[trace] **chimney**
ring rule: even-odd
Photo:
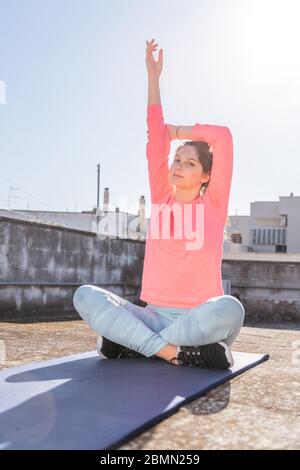
[[[104,190],[104,195],[103,210],[106,212],[108,212],[109,208],[109,189],[107,186]]]
[[[139,232],[144,232],[145,230],[146,217],[145,216],[145,198],[142,194],[139,200],[139,210],[138,214],[139,218]]]
[[[120,220],[119,207],[115,207],[116,219],[116,231],[115,235],[118,240],[119,238],[119,226]]]
[[[294,195],[294,193],[292,191],[290,194],[290,197],[293,197]]]

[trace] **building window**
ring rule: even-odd
[[[233,243],[237,243],[241,244],[242,242],[242,237],[241,233],[236,232],[231,234],[231,240]]]
[[[279,229],[277,232],[277,240],[276,241],[279,246],[281,243],[281,232]]]
[[[275,237],[276,231],[274,228],[272,231],[272,237],[271,244],[274,245],[275,243]]]
[[[261,229],[252,229],[252,244],[274,245],[285,245],[286,243],[286,229],[278,229],[265,228]]]
[[[278,253],[286,253],[287,251],[287,246],[285,245],[275,245],[275,252]]]

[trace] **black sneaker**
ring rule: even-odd
[[[228,345],[222,341],[217,343],[195,346],[180,346],[177,356],[173,358],[169,361],[170,363],[185,366],[194,366],[204,368],[227,369],[233,366],[234,360],[230,349]]]
[[[100,351],[106,358],[111,359],[134,358],[146,358],[148,357],[136,351],[114,342],[102,336],[102,346],[101,343],[101,335],[97,339],[97,343],[96,347],[99,355],[100,355]],[[155,355],[149,357],[151,358],[160,359]]]

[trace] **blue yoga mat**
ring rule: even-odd
[[[0,449],[115,449],[168,416],[174,413],[182,406],[221,384],[268,359],[268,355],[251,353],[233,352],[235,363],[231,369],[225,371],[172,365],[163,360],[136,358],[113,360],[99,357],[96,350],[52,360],[33,363],[3,370],[0,375]]]

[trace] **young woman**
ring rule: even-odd
[[[224,230],[226,224],[233,165],[233,145],[231,132],[228,127],[197,123],[192,126],[176,126],[164,123],[160,96],[159,79],[163,64],[163,49],[159,50],[158,62],[154,60],[153,53],[157,47],[153,38],[146,46],[146,64],[148,72],[148,105],[147,109],[148,139],[146,149],[151,197],[151,214],[146,241],[142,283],[141,299],[148,303],[145,307],[138,306],[107,290],[91,285],[82,285],[74,292],[73,303],[78,313],[91,327],[103,337],[104,347],[100,350],[105,354],[105,348],[118,354],[106,357],[129,357],[131,350],[136,356],[160,358],[176,365],[226,369],[234,365],[230,347],[236,338],[243,324],[245,312],[242,303],[235,297],[223,293],[221,270]],[[168,158],[171,140],[188,140],[177,148],[172,164],[168,168]]]

